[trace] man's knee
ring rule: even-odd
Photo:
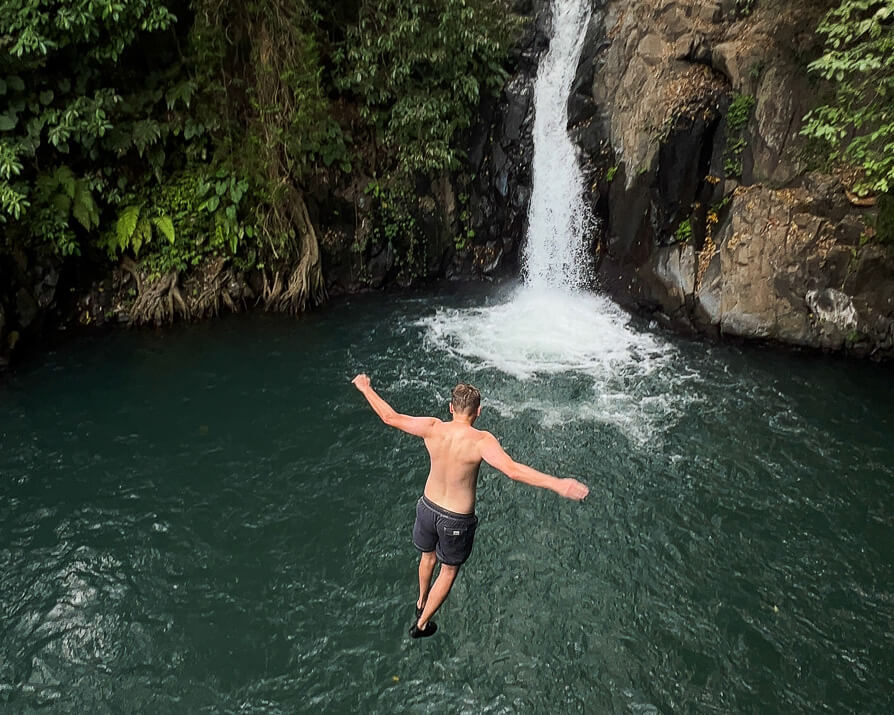
[[[421,552],[420,559],[421,562],[428,563],[434,562],[437,560],[436,551],[431,551],[429,552]]]
[[[455,578],[460,568],[460,565],[451,565],[442,563],[440,573],[446,576],[446,577]]]

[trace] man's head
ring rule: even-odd
[[[452,390],[452,397],[450,405],[451,412],[456,415],[462,415],[476,417],[480,414],[480,392],[472,385],[465,383],[460,383]]]

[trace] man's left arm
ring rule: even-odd
[[[371,386],[369,377],[364,374],[359,374],[351,381],[364,396],[372,408],[381,419],[386,424],[423,439],[427,437],[430,430],[438,420],[430,417],[416,417],[399,413],[390,406]]]

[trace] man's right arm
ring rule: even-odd
[[[415,417],[399,413],[395,410],[382,398],[375,391],[372,387],[368,376],[361,373],[352,380],[352,384],[362,393],[381,420],[386,424],[418,437],[427,438],[432,428],[439,420],[429,417]]]
[[[511,479],[540,488],[549,489],[566,498],[577,500],[581,500],[586,497],[589,491],[588,487],[577,480],[568,478],[561,479],[538,471],[526,465],[516,462],[504,451],[495,437],[487,432],[483,432],[481,453],[482,459],[492,466],[505,474]]]

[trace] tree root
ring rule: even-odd
[[[302,195],[295,190],[291,195],[288,204],[299,242],[299,250],[300,260],[284,282],[281,270],[274,270],[269,279],[265,270],[263,276],[263,299],[266,309],[297,314],[308,308],[323,302],[326,296],[321,267],[321,257],[318,240],[312,224]]]
[[[179,275],[175,270],[171,272],[155,281],[147,284],[138,281],[138,289],[142,287],[130,311],[132,321],[138,323],[153,323],[157,326],[173,322],[175,315],[175,301],[182,312],[188,310],[177,285]]]
[[[136,263],[129,259],[122,261],[121,268],[132,276],[137,290],[137,296],[129,310],[129,322],[136,324],[151,324],[160,325],[172,323],[176,319],[192,320],[218,315],[222,306],[236,313],[244,305],[244,296],[252,291],[235,276],[231,268],[226,267],[226,258],[217,257],[204,262],[181,286],[179,273],[174,271],[151,281],[141,274]]]
[[[153,280],[149,279],[131,258],[123,259],[120,268],[133,278],[137,296],[127,312],[129,321],[134,324],[167,324],[179,319],[191,320],[218,315],[222,307],[235,312],[244,307],[245,299],[253,296],[242,275],[236,276],[224,257],[208,258],[189,275],[181,286],[179,273],[174,271]],[[301,193],[291,188],[280,207],[278,219],[287,221],[294,229],[298,244],[298,261],[294,268],[284,266],[272,270],[270,275],[262,269],[263,286],[260,298],[265,309],[296,314],[325,300],[326,294],[321,267],[321,256],[318,240]]]

